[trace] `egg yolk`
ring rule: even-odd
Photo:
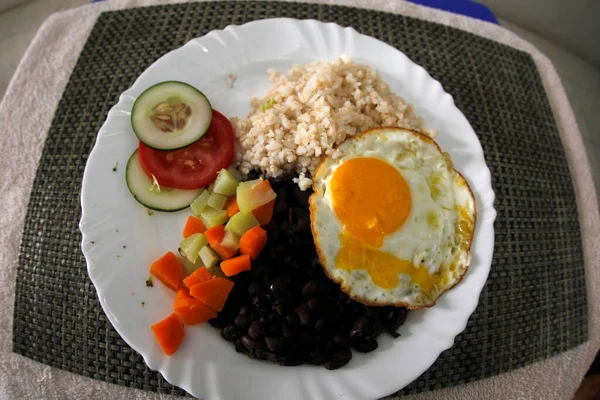
[[[424,294],[429,293],[434,286],[440,283],[441,279],[441,275],[429,275],[428,269],[422,266],[416,268],[412,262],[395,257],[393,254],[375,249],[362,246],[359,241],[345,230],[340,236],[341,242],[341,246],[336,258],[336,267],[349,270],[366,270],[369,274],[374,284],[386,289],[391,289],[397,286],[400,282],[398,274],[402,273],[410,276],[412,283],[419,284]]]
[[[404,224],[411,212],[412,200],[409,186],[404,178],[397,169],[381,159],[373,158],[354,158],[344,162],[334,171],[330,185],[333,207],[338,219],[353,236],[365,245],[378,248],[382,246],[386,235],[394,232]]]
[[[426,267],[415,267],[411,261],[400,259],[390,253],[378,250],[383,244],[385,236],[398,230],[408,219],[412,208],[412,199],[409,185],[398,170],[384,161],[376,158],[354,158],[345,162],[334,171],[330,185],[333,207],[337,217],[345,228],[340,236],[341,246],[336,258],[336,266],[341,269],[354,270],[367,270],[374,284],[386,289],[391,289],[399,285],[399,273],[409,275],[413,283],[419,284],[424,293],[428,293],[442,278],[437,275],[430,275]]]

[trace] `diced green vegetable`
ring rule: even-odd
[[[233,215],[225,227],[227,231],[230,231],[240,237],[247,231],[255,226],[259,226],[259,222],[254,216],[251,212],[245,212],[241,211]]]
[[[215,252],[208,246],[204,246],[200,251],[199,254],[200,258],[202,261],[205,267],[212,273],[212,269],[219,263],[219,258]]]
[[[231,166],[227,169],[231,174],[238,182],[238,183],[243,180],[244,177],[240,171],[236,168],[232,166]]]
[[[218,262],[215,265],[209,268],[210,267],[206,267],[207,270],[215,277],[225,277],[225,275],[222,271]]]
[[[210,228],[217,225],[223,225],[227,222],[228,218],[227,211],[225,210],[217,210],[211,207],[205,207],[199,217],[207,228]]]
[[[195,215],[198,216],[201,214],[205,207],[207,203],[210,193],[206,190],[204,190],[191,204],[190,206]]]
[[[222,241],[221,242],[221,246],[228,248],[232,250],[237,250],[240,248],[239,243],[240,241],[240,237],[234,233],[230,231],[226,230],[225,235]]]
[[[236,197],[239,208],[242,211],[249,212],[267,203],[276,198],[276,194],[272,189],[268,182],[261,179],[251,181],[241,182],[238,186],[236,192]]]
[[[214,186],[214,192],[223,195],[230,196],[236,193],[236,189],[239,183],[239,181],[229,170],[225,169],[221,169],[217,176]]]
[[[203,267],[203,264],[199,256],[196,261],[193,263],[186,258],[183,259],[183,266],[186,273],[189,276],[199,268]]]
[[[184,239],[180,242],[179,249],[180,254],[187,259],[192,263],[196,263],[200,249],[208,244],[206,237],[201,233],[196,233]]]
[[[224,195],[214,192],[209,195],[207,202],[207,205],[217,210],[222,210],[225,205],[227,201],[227,197]]]

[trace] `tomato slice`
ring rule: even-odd
[[[213,115],[211,124],[206,134],[199,140],[188,146],[181,149],[170,151],[164,151],[152,149],[141,142],[139,144],[139,156],[142,167],[148,175],[153,175],[160,185],[171,188],[188,189],[197,189],[207,186],[215,180],[218,173],[222,168],[226,168],[232,163],[234,154],[234,135],[233,128],[229,120],[224,115],[212,109]]]

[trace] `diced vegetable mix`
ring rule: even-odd
[[[244,233],[255,226],[259,225],[258,221],[251,212],[240,211],[232,216],[226,224],[225,228],[241,237]]]
[[[234,283],[226,278],[215,277],[215,278],[196,284],[190,288],[190,295],[195,298],[201,301],[212,309],[217,311],[221,311],[225,304],[227,298],[233,287]]]
[[[206,230],[206,228],[202,221],[196,216],[189,216],[186,222],[183,233],[183,238],[187,238],[192,235],[198,233],[204,233]]]
[[[205,268],[198,268],[195,272],[190,275],[183,280],[184,285],[188,288],[190,288],[194,285],[201,282],[211,279],[212,279],[212,276],[209,271]]]
[[[251,269],[252,260],[256,259],[266,244],[267,238],[266,231],[260,227],[269,223],[273,215],[275,194],[268,181],[262,179],[246,182],[240,182],[241,177],[237,171],[222,169],[219,173],[215,182],[201,193],[189,206],[195,215],[188,217],[183,232],[184,239],[180,242],[179,252],[183,258],[183,265],[173,252],[169,252],[152,264],[150,272],[168,287],[177,292],[175,298],[174,313],[162,321],[152,326],[152,330],[165,354],[170,355],[176,351],[184,337],[184,329],[183,324],[194,325],[216,317],[223,308],[234,283],[226,278]]]
[[[184,325],[174,312],[168,317],[152,326],[151,329],[158,342],[165,354],[169,356],[176,352],[180,345],[185,335]]]
[[[179,253],[184,257],[188,259],[191,263],[195,263],[198,257],[199,252],[201,248],[205,246],[208,242],[205,234],[201,233],[196,233],[180,241],[179,249]]]
[[[251,270],[251,260],[250,256],[246,254],[241,255],[221,262],[221,269],[226,276],[232,276],[242,272]]]
[[[240,250],[242,254],[249,255],[252,260],[256,259],[264,247],[267,241],[267,235],[266,231],[259,226],[256,226],[245,233],[240,239]]]
[[[150,273],[160,280],[164,284],[171,289],[175,291],[179,288],[183,273],[181,264],[174,253],[170,251],[152,264],[150,269]]]

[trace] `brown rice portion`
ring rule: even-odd
[[[422,118],[415,113],[412,105],[390,91],[389,86],[382,80],[377,71],[365,65],[352,62],[348,56],[344,55],[332,62],[315,61],[305,66],[295,65],[284,76],[273,70],[267,71],[270,80],[274,85],[263,99],[251,99],[252,110],[246,119],[234,121],[239,142],[236,149],[236,160],[241,172],[246,173],[255,168],[260,168],[267,177],[277,177],[288,172],[299,176],[294,180],[303,191],[312,184],[311,177],[317,166],[326,155],[337,156],[335,147],[346,139],[373,127],[384,126],[397,126],[420,131],[434,138],[437,132],[424,127]]]

